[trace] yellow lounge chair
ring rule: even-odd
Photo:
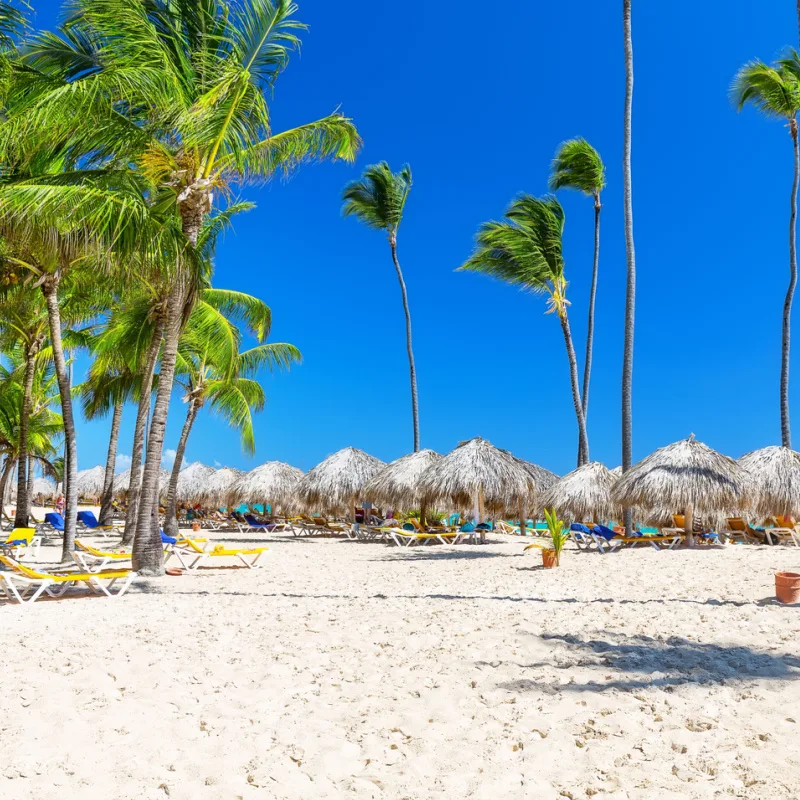
[[[797,547],[800,547],[800,534],[795,526],[791,527],[787,526],[784,517],[773,517],[772,521],[776,527],[766,528],[764,532],[769,543],[774,544],[778,544],[782,542],[792,544]]]
[[[131,558],[131,552],[122,552],[104,551],[91,546],[79,540],[75,540],[76,549],[72,554],[74,559],[79,566],[88,572],[100,572],[107,566],[115,562],[124,561],[129,561]]]
[[[467,532],[459,531],[447,532],[443,531],[435,532],[422,532],[410,531],[397,528],[391,528],[388,532],[391,539],[397,546],[404,547],[410,547],[414,545],[429,545],[438,542],[442,544],[446,544],[455,545],[468,538],[474,537],[475,532]]]
[[[10,556],[19,561],[23,554],[27,554],[28,548],[35,548],[35,556],[38,560],[42,537],[38,535],[35,528],[15,528],[9,535],[5,542],[0,543],[0,549],[3,555]]]
[[[120,597],[126,592],[132,581],[136,577],[136,573],[130,570],[121,570],[93,573],[50,573],[33,570],[5,556],[0,556],[0,562],[7,567],[9,571],[0,572],[0,588],[10,600],[15,600],[21,604],[35,602],[44,592],[53,597],[61,597],[68,589],[83,582],[95,594],[104,594],[108,597]],[[112,592],[112,588],[119,581],[123,581],[116,594]],[[28,596],[33,589],[33,594]]]
[[[185,569],[192,571],[197,569],[210,558],[237,558],[247,568],[256,568],[260,559],[270,548],[266,547],[244,549],[226,548],[224,544],[219,544],[209,551],[196,540],[187,537],[184,544],[183,539],[171,548],[169,558],[174,555]]]

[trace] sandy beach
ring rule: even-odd
[[[738,546],[669,552],[639,549],[605,556],[568,549],[558,570],[542,570],[538,552],[523,554],[523,540],[495,535],[487,546],[431,547],[407,550],[371,543],[242,534],[241,544],[268,543],[272,550],[262,569],[207,569],[195,574],[138,582],[121,601],[86,596],[40,602],[27,609],[0,603],[4,639],[0,704],[0,797],[37,800],[45,796],[143,798],[551,798],[800,798],[800,617],[797,609],[774,602],[774,571],[800,568],[800,550]]]

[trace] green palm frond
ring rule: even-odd
[[[397,173],[393,173],[386,161],[367,167],[361,179],[352,182],[345,187],[342,197],[344,202],[342,211],[345,217],[354,216],[369,227],[395,234],[401,223],[404,209],[412,184],[411,166],[406,165]]]
[[[599,153],[584,138],[576,138],[564,142],[559,147],[551,165],[550,188],[554,191],[563,188],[575,189],[587,195],[599,194],[605,187],[605,168]]]
[[[222,314],[231,322],[243,324],[258,341],[263,341],[269,333],[272,321],[270,308],[261,300],[246,293],[230,290],[210,288],[203,290],[201,297],[203,302]]]
[[[257,382],[244,379],[239,379],[235,381],[216,381],[210,382],[207,391],[207,395],[211,408],[226,420],[230,426],[239,432],[244,450],[247,454],[253,454],[255,450],[255,444],[252,417],[252,413],[262,411],[266,401],[261,385]]]
[[[27,27],[28,23],[26,12],[29,8],[28,3],[16,2],[5,2],[0,2],[0,49],[9,50],[13,48],[16,40],[23,34]]]
[[[277,369],[288,370],[292,364],[302,363],[302,356],[300,352],[295,346],[285,343],[270,343],[260,345],[240,353],[238,357],[237,366],[237,373],[244,377],[252,376],[265,367],[273,372]]]
[[[562,239],[564,224],[564,214],[560,203],[553,197],[538,198],[528,195],[522,195],[514,201],[505,214],[506,220],[485,223],[478,232],[476,248],[473,255],[458,269],[482,273],[534,292],[558,293],[563,295],[564,282],[564,265],[562,249]]]
[[[740,111],[748,102],[767,116],[779,118],[795,118],[800,108],[800,81],[797,74],[785,64],[779,62],[775,67],[756,60],[748,63],[737,74],[731,88],[731,94],[734,102]]]

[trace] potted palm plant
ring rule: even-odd
[[[550,541],[538,542],[528,545],[525,550],[534,548],[542,550],[542,560],[544,568],[552,568],[560,565],[560,554],[570,534],[570,529],[566,529],[564,521],[558,519],[554,509],[546,510],[544,512],[550,538]]]

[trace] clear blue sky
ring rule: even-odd
[[[308,166],[288,181],[244,191],[258,205],[219,246],[215,285],[252,292],[272,305],[273,340],[294,342],[305,355],[302,367],[267,380],[268,408],[257,420],[257,456],[246,459],[233,432],[206,412],[196,425],[187,458],[248,469],[268,459],[285,460],[306,470],[339,448],[352,444],[388,461],[412,450],[412,436],[403,318],[398,288],[384,237],[340,216],[340,188],[373,161],[410,162],[415,181],[400,235],[400,254],[410,294],[419,381],[422,445],[444,452],[477,434],[562,474],[575,466],[576,428],[561,330],[540,299],[481,277],[453,272],[468,255],[479,223],[500,215],[517,192],[545,193],[550,159],[561,140],[582,134],[601,152],[607,166],[594,366],[589,425],[592,458],[614,466],[620,462],[620,394],[625,265],[621,189],[622,122],[624,83],[620,2],[508,0],[500,11],[478,0],[449,0],[420,4],[304,0],[298,17],[311,25],[301,52],[278,82],[272,108],[276,131],[326,114],[339,107],[356,121],[365,143],[357,164]],[[724,4],[681,0],[655,5],[634,0],[635,74],[633,177],[638,289],[634,390],[634,458],[691,433],[730,456],[780,441],[778,398],[781,308],[788,278],[787,230],[792,164],[787,128],[750,110],[737,114],[727,91],[737,67],[755,56],[770,61],[797,38],[795,7],[789,0],[760,4],[757,14],[742,0]],[[583,196],[561,193],[567,214],[565,241],[572,326],[582,361],[591,260],[593,207]],[[79,427],[80,467],[104,461],[109,421]],[[165,447],[175,447],[185,408],[175,396]],[[33,0],[41,26],[52,25],[59,4]],[[120,452],[130,453],[134,409],[126,412]],[[794,358],[793,401],[800,391],[800,362]],[[796,434],[800,438],[800,408],[794,403]]]

